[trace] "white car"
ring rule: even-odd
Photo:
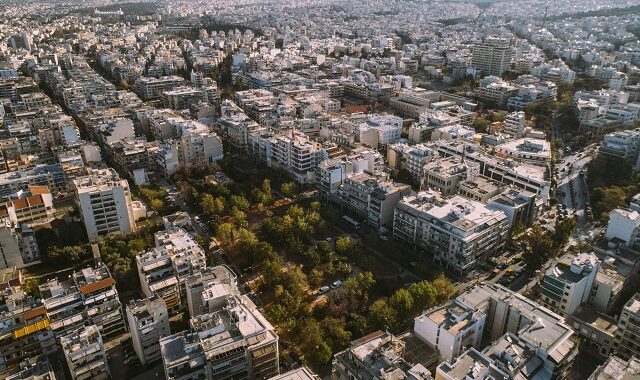
[[[330,287],[328,286],[324,286],[320,288],[317,293],[319,295],[321,295],[329,291],[330,289]]]
[[[336,280],[338,281],[333,282],[331,286],[332,289],[335,289],[343,285],[343,282],[340,280]]]

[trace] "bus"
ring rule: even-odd
[[[356,229],[360,229],[360,223],[355,220],[349,216],[343,215],[343,219],[354,228]]]

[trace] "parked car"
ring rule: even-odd
[[[331,288],[334,289],[335,289],[343,285],[343,282],[340,280],[338,280],[336,281],[331,284]]]
[[[328,286],[324,286],[320,288],[317,293],[319,295],[321,295],[329,291],[330,289],[330,287]]]

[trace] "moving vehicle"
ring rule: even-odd
[[[343,215],[343,220],[344,220],[348,223],[355,229],[360,229],[360,223],[352,218],[346,215]]]

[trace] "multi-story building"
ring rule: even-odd
[[[237,286],[237,279],[235,274],[227,265],[221,265],[207,268],[188,277],[186,281],[186,295],[189,315],[192,316],[218,311],[226,305],[226,299],[231,296],[235,295],[239,296],[240,292]]]
[[[507,133],[516,138],[520,138],[524,135],[524,131],[526,119],[524,111],[520,111],[516,112],[512,112],[507,115],[505,122],[504,132]]]
[[[409,173],[414,181],[418,182],[421,178],[424,165],[433,159],[435,155],[433,150],[425,144],[419,144],[410,146],[403,143],[395,143],[397,144],[392,144],[387,147],[387,161],[389,166],[394,169],[405,170]]]
[[[435,159],[426,164],[423,168],[423,174],[421,187],[438,190],[445,196],[453,195],[457,192],[459,182],[468,179],[472,180],[478,175],[479,167],[476,163],[470,162],[465,162],[464,160],[454,156],[450,157]]]
[[[164,300],[156,295],[151,297],[139,300],[134,300],[129,303],[126,308],[126,312],[127,320],[134,350],[141,364],[146,367],[151,363],[161,360],[159,340],[163,337],[170,335],[169,315]]]
[[[590,296],[600,263],[597,257],[592,253],[581,253],[576,256],[569,255],[562,258],[554,265],[547,269],[542,281],[542,291],[541,302],[546,306],[562,315],[567,316],[573,314],[580,305],[587,302]]]
[[[480,70],[483,75],[493,75],[500,76],[504,71],[509,70],[513,54],[509,39],[504,38],[488,37],[481,44],[475,45],[472,49],[472,66]]]
[[[384,228],[390,229],[393,222],[393,215],[396,205],[402,197],[408,195],[411,191],[410,186],[378,178],[365,172],[348,176],[342,183],[337,190],[335,199],[346,208],[363,219],[372,226],[379,229]]]
[[[510,141],[500,144],[495,147],[497,157],[506,158],[511,158],[521,162],[534,164],[537,165],[545,165],[551,160],[551,149],[549,141],[540,139],[524,138],[521,139]]]
[[[40,356],[38,357],[30,357],[28,361],[22,363],[19,371],[5,378],[7,380],[55,380],[56,377],[48,359],[44,356]]]
[[[521,295],[499,285],[482,284],[469,289],[444,306],[439,306],[426,311],[414,320],[414,333],[431,347],[438,349],[443,361],[437,368],[436,378],[449,379],[466,379],[472,374],[472,378],[487,378],[483,373],[492,372],[506,379],[531,378],[562,379],[570,368],[577,354],[578,349],[572,328],[564,322],[564,318]]]
[[[142,290],[146,297],[150,297],[156,294],[163,299],[170,314],[175,314],[188,304],[186,283],[189,276],[202,271],[206,268],[206,258],[204,250],[197,244],[185,230],[178,228],[173,228],[168,230],[157,232],[155,236],[156,247],[137,256],[136,263]]]
[[[315,174],[318,164],[329,157],[326,148],[322,145],[313,141],[307,136],[303,134],[292,134],[288,136],[282,135],[275,136],[271,133],[267,133],[249,136],[251,151],[260,161],[264,161],[268,167],[279,168],[286,170],[291,177],[297,182],[302,184],[315,182]]]
[[[180,86],[186,82],[182,77],[176,76],[165,76],[160,78],[148,77],[139,77],[135,84],[137,92],[139,93],[144,100],[156,100],[161,98],[163,92]]]
[[[638,241],[640,230],[640,212],[629,209],[616,208],[610,212],[608,224],[605,234],[605,238],[612,244],[617,245],[632,246]]]
[[[637,293],[627,301],[623,308],[618,321],[618,327],[616,333],[615,341],[613,347],[616,355],[624,359],[628,359],[634,356],[640,358],[640,293]]]
[[[37,165],[31,169],[8,172],[0,175],[0,201],[7,202],[11,194],[14,194],[21,190],[27,190],[29,185],[43,186],[47,186],[50,191],[54,194],[65,192],[68,190],[66,177],[62,165],[58,163],[53,164],[47,164]]]
[[[636,357],[632,357],[627,360],[624,360],[619,357],[614,355],[615,356],[609,356],[605,363],[597,367],[590,377],[586,380],[602,380],[625,379],[631,379],[640,378],[640,359]]]
[[[0,206],[0,217],[6,217],[14,223],[36,223],[49,221],[53,218],[53,214],[55,210],[53,206],[52,196],[46,186],[39,186],[29,185],[27,191],[21,191],[10,196],[10,200],[5,204]]]
[[[393,237],[422,249],[431,251],[435,261],[449,268],[459,275],[463,275],[476,266],[482,259],[499,251],[505,243],[508,230],[508,219],[505,213],[499,210],[489,208],[482,203],[458,196],[443,200],[432,193],[422,192],[403,198],[397,205],[394,216],[393,227]]]
[[[604,136],[599,148],[599,153],[622,158],[632,163],[636,169],[640,168],[640,129],[632,129],[634,130],[629,130],[613,132]]]
[[[377,151],[369,150],[353,151],[349,156],[338,159],[328,159],[321,162],[318,166],[317,182],[320,194],[320,201],[325,202],[332,200],[336,200],[336,196],[341,184],[351,175],[361,173],[365,171],[376,173],[380,172],[384,166],[384,159]]]
[[[136,230],[133,213],[131,195],[127,180],[121,179],[113,169],[106,168],[90,170],[89,175],[77,178],[73,182],[75,189],[75,195],[89,239],[93,240],[100,236],[118,232],[128,233]]]
[[[320,377],[314,373],[308,367],[304,366],[289,371],[285,373],[269,378],[268,380],[320,380]]]
[[[246,296],[228,298],[228,305],[222,310],[193,317],[190,321],[190,330],[162,338],[160,342],[165,375],[168,380],[192,378],[191,379],[221,380],[239,378],[254,379],[271,378],[279,373],[279,360],[278,337],[274,329]]]
[[[507,215],[509,221],[509,225],[512,229],[514,226],[529,227],[534,223],[539,212],[540,205],[536,194],[525,190],[520,190],[509,188],[487,200],[487,204],[490,208],[501,210]]]
[[[338,380],[361,379],[392,379],[432,380],[431,374],[423,364],[410,362],[406,351],[407,343],[402,339],[395,336],[388,332],[377,331],[352,342],[350,347],[345,350],[335,354],[333,361],[332,378]],[[409,359],[415,361],[418,356],[414,356]]]
[[[93,324],[80,328],[60,338],[60,341],[69,371],[73,380],[85,380],[89,379],[100,380],[106,380],[111,378],[107,360],[107,357],[99,328]]]
[[[52,354],[58,349],[55,337],[50,327],[50,321],[42,303],[27,296],[22,289],[22,277],[20,271],[14,268],[0,271],[0,280],[2,284],[0,295],[0,350],[0,377],[4,378],[21,370],[20,366],[26,361],[44,355]]]
[[[104,264],[100,263],[95,267],[89,267],[77,272],[73,273],[69,279],[62,281],[55,279],[50,280],[40,285],[39,288],[50,327],[58,338],[71,332],[80,326],[89,324],[96,325],[104,339],[111,340],[126,330],[121,306],[115,285],[115,281]]]

